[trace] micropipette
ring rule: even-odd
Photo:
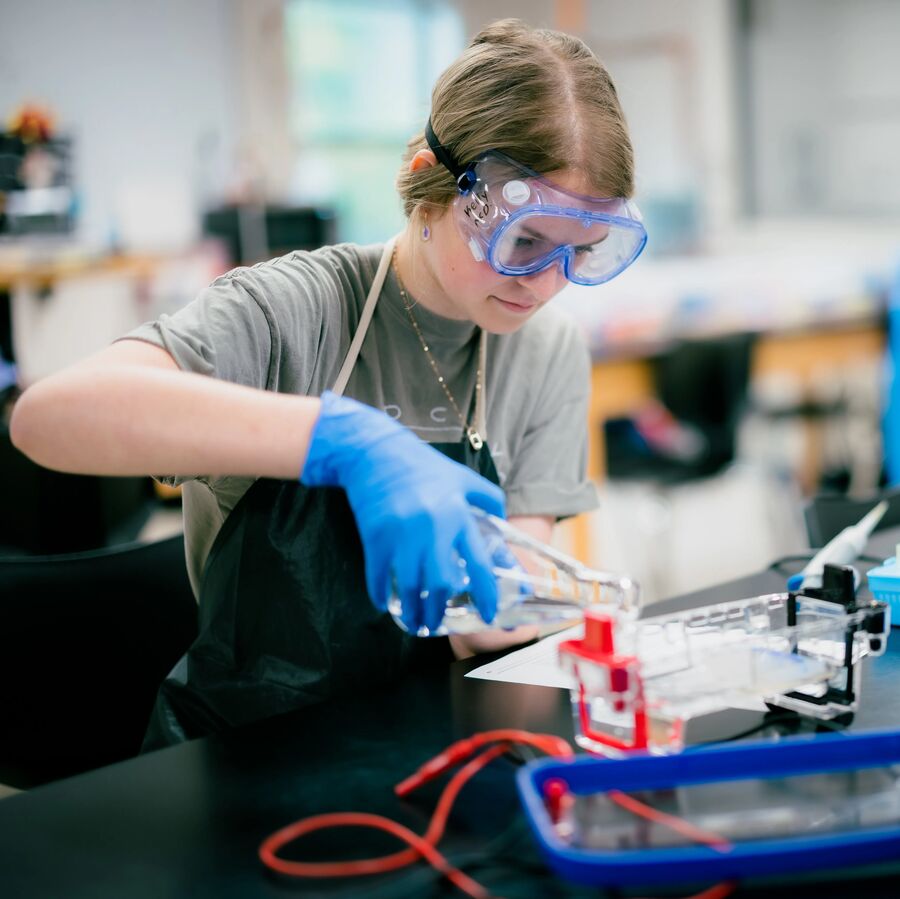
[[[888,502],[883,500],[866,514],[858,523],[845,528],[817,552],[801,572],[788,579],[788,589],[793,590],[821,586],[823,568],[826,564],[845,565],[855,561],[862,551],[869,537],[887,510]]]

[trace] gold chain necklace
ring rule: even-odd
[[[421,330],[419,325],[412,312],[412,306],[401,280],[396,262],[396,245],[392,254],[392,264],[399,289],[404,308],[417,335],[423,350],[438,381],[461,423],[466,437],[474,450],[479,450],[483,447],[484,442],[476,427],[467,420],[449,389],[445,380],[440,371]],[[476,395],[476,410],[478,407],[478,400],[482,385],[482,373],[480,363],[477,370],[475,387]]]

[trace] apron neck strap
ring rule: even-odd
[[[370,323],[391,262],[393,252],[398,236],[394,235],[386,244],[365,302],[358,326],[337,378],[331,389],[337,396],[342,396],[356,362]]]
[[[476,391],[475,418],[475,426],[483,441],[487,442],[486,405],[485,399],[487,379],[487,336],[482,328],[480,333],[478,355],[479,353],[480,389]]]
[[[337,377],[331,389],[337,396],[342,396],[356,362],[371,321],[392,260],[393,252],[399,235],[395,235],[386,243],[373,280],[366,298],[359,323]],[[475,426],[482,439],[487,441],[485,396],[487,379],[487,340],[485,332],[481,330],[478,349],[481,389],[476,391]]]

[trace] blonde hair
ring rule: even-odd
[[[582,40],[558,31],[534,29],[517,19],[497,21],[477,34],[462,55],[441,74],[432,92],[431,123],[438,140],[464,166],[489,149],[498,149],[532,169],[547,174],[568,169],[580,170],[595,196],[631,197],[634,188],[633,151],[615,88],[605,68]],[[428,147],[423,131],[409,141],[396,183],[407,218],[420,206],[444,209],[458,193],[453,175],[441,164],[411,172],[408,167],[415,153]]]

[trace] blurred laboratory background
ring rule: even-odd
[[[178,495],[148,480],[74,477],[39,469],[10,446],[7,422],[20,389],[101,347],[135,325],[186,304],[210,280],[230,267],[334,241],[380,242],[402,227],[402,214],[393,183],[405,142],[427,119],[431,84],[484,23],[509,16],[579,34],[607,65],[617,86],[635,142],[638,202],[650,233],[647,252],[628,272],[601,288],[567,287],[556,301],[580,322],[594,358],[589,465],[604,500],[598,513],[562,524],[557,540],[591,564],[629,573],[643,583],[651,600],[749,573],[808,545],[803,503],[822,491],[866,497],[900,476],[900,409],[892,409],[892,309],[900,307],[900,5],[892,0],[422,0],[78,0],[28,0],[0,11],[0,514],[0,546],[4,555],[52,555],[155,539],[179,529]]]

